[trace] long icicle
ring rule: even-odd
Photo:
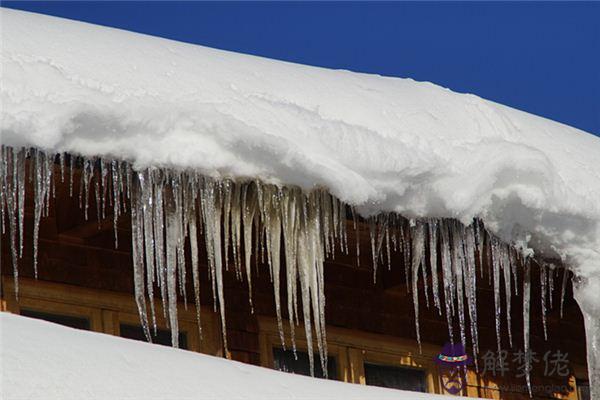
[[[532,355],[530,345],[530,309],[531,305],[530,300],[531,282],[531,260],[526,259],[523,266],[524,267],[523,290],[523,334],[524,342],[525,364],[525,374],[527,386],[530,397],[532,397],[531,377],[530,373],[532,366],[531,364],[532,360]]]

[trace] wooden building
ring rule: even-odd
[[[18,300],[15,294],[8,235],[2,234],[2,310],[88,330],[145,341],[133,295],[130,215],[123,215],[118,219],[119,244],[115,250],[112,214],[98,221],[95,205],[90,200],[88,221],[79,207],[77,195],[69,196],[68,184],[56,181],[56,195],[50,199],[49,216],[42,219],[40,226],[38,278],[34,278],[32,251],[33,203],[26,203],[24,256],[19,260]],[[422,349],[417,346],[413,305],[404,277],[402,257],[394,257],[391,269],[379,268],[378,279],[374,284],[366,223],[359,223],[360,264],[355,255],[340,254],[325,263],[326,310],[329,378],[359,384],[376,385],[434,393],[445,393],[443,378],[434,360],[448,340],[448,329],[445,319],[421,299],[420,321]],[[237,280],[231,268],[225,272],[225,287],[228,352],[224,351],[218,310],[214,310],[208,268],[204,262],[201,270],[202,338],[197,327],[192,287],[189,281],[187,304],[179,303],[180,348],[229,358],[247,363],[305,374],[309,371],[303,329],[296,329],[298,356],[296,361],[289,348],[283,349],[279,338],[271,283],[267,267],[253,259],[255,276],[253,292],[254,311],[249,307],[247,282]],[[544,340],[538,285],[532,288],[531,336],[532,349],[538,360],[533,363],[532,378],[533,398],[588,399],[583,319],[573,297],[569,283],[564,301],[564,317],[559,316],[560,289],[552,293],[554,306],[548,315],[548,340]],[[507,371],[487,368],[481,356],[496,349],[493,294],[487,276],[479,277],[478,294],[480,349],[477,372],[473,364],[468,369],[467,384],[459,394],[486,398],[529,399],[524,377],[517,377],[518,369],[513,363]],[[519,297],[512,298],[514,347],[509,349],[505,336],[502,344],[511,359],[522,345]],[[170,335],[157,297],[158,328],[153,339],[154,343],[170,345]],[[549,371],[547,354],[566,353],[567,370]],[[358,236],[347,220],[350,248],[354,248]],[[540,281],[534,267],[532,281]],[[557,275],[558,286],[563,272]],[[317,367],[316,376],[324,373]]]

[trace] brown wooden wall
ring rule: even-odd
[[[407,293],[401,257],[395,257],[391,271],[380,265],[377,282],[373,282],[367,229],[361,225],[361,256],[359,268],[354,253],[355,234],[349,222],[350,256],[338,254],[334,260],[329,260],[325,266],[326,317],[331,348],[344,349],[344,359],[350,363],[360,355],[377,354],[377,342],[381,343],[382,353],[392,357],[396,347],[415,359],[429,360],[449,338],[445,317],[439,316],[433,307],[427,310],[421,288],[420,297],[421,309],[420,314],[421,336],[426,356],[419,356],[416,341],[412,295]],[[56,198],[51,200],[50,215],[42,220],[40,228],[38,281],[72,286],[100,293],[110,293],[131,299],[133,289],[129,215],[122,216],[119,221],[119,246],[115,249],[111,215],[98,225],[94,204],[90,200],[89,221],[85,221],[79,208],[77,194],[70,199],[67,185],[58,185]],[[275,308],[268,270],[265,265],[257,265],[255,270],[253,299],[256,313],[250,313],[247,283],[236,280],[233,271],[225,272],[225,296],[230,358],[252,364],[269,366],[269,340]],[[585,344],[582,318],[568,284],[564,319],[557,314],[561,279],[557,277],[554,298],[555,309],[548,316],[549,341],[543,341],[539,285],[539,277],[534,269],[532,291],[531,333],[532,349],[541,357],[547,350],[568,352],[571,369],[581,378],[585,377]],[[493,294],[485,276],[479,283],[478,310],[481,353],[496,349]],[[523,392],[524,379],[477,378],[471,373],[468,394],[498,398],[497,384],[513,384],[522,388],[502,391],[501,398],[528,398]],[[32,232],[33,212],[30,196],[27,211],[24,257],[19,261],[20,278],[33,278],[32,255]],[[522,347],[521,297],[513,297],[513,331],[516,349]],[[574,390],[573,378],[555,379],[543,377],[543,364],[539,363],[533,371],[533,385],[545,384],[568,385]],[[209,311],[213,304],[207,267],[203,264],[201,274],[201,301]],[[2,238],[2,276],[12,277],[12,266],[7,233]],[[351,376],[352,370],[344,380],[360,383],[360,376]],[[503,315],[504,347],[508,346]],[[3,298],[8,299],[13,295],[4,288]],[[35,290],[35,283],[29,280],[29,290]],[[545,398],[549,395],[538,392],[536,397]],[[188,281],[188,296],[194,292]],[[219,324],[217,317],[208,323]],[[574,393],[562,393],[575,399]],[[187,303],[194,304],[191,295]],[[286,304],[285,294],[281,304]]]

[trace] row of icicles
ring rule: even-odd
[[[56,195],[55,181],[68,182],[70,195],[74,196],[74,186],[78,186],[79,203],[87,220],[90,197],[95,201],[99,222],[112,212],[116,247],[118,242],[117,219],[129,209],[131,217],[133,271],[136,302],[145,334],[150,341],[152,328],[156,331],[155,288],[160,292],[164,315],[171,329],[173,346],[178,348],[177,298],[186,298],[186,269],[185,242],[189,239],[190,262],[198,322],[200,327],[199,234],[204,237],[215,308],[219,308],[225,350],[227,348],[223,280],[223,271],[232,268],[237,278],[247,280],[252,305],[251,256],[266,258],[273,287],[276,312],[281,341],[285,348],[281,298],[281,291],[286,290],[291,346],[295,353],[295,328],[303,317],[311,373],[314,373],[313,332],[319,351],[322,371],[327,372],[327,350],[325,326],[324,261],[338,251],[347,254],[354,252],[359,260],[358,217],[353,208],[320,188],[307,193],[295,187],[280,187],[255,181],[239,182],[209,178],[192,171],[177,172],[164,169],[134,170],[128,162],[47,153],[33,149],[15,149],[2,145],[0,171],[0,222],[2,234],[8,231],[15,283],[15,291],[18,296],[18,259],[23,257],[26,181],[32,185],[34,201],[33,254],[36,277],[40,217],[48,214],[50,198]],[[494,291],[496,337],[499,352],[501,347],[501,289],[505,296],[505,313],[509,343],[512,347],[511,310],[511,295],[519,295],[517,268],[523,268],[522,294],[525,353],[529,352],[530,272],[533,262],[539,265],[544,332],[546,336],[546,309],[552,305],[556,267],[528,257],[491,234],[478,219],[467,227],[453,219],[429,219],[409,220],[393,213],[384,213],[368,218],[374,280],[380,263],[392,268],[392,253],[401,252],[408,290],[412,292],[417,340],[420,347],[419,314],[419,287],[423,287],[423,296],[428,307],[431,302],[440,315],[445,314],[451,342],[456,337],[466,346],[468,329],[475,361],[479,350],[477,322],[477,272],[482,278],[485,266]],[[345,222],[350,215],[357,235],[356,248],[349,249]],[[561,313],[567,279],[565,268],[561,290]],[[452,332],[455,317],[459,322],[459,333]],[[74,182],[75,169],[80,169],[79,182]],[[281,287],[281,274],[285,276],[285,288]]]

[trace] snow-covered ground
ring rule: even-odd
[[[331,400],[366,399],[442,399],[451,397],[395,390],[351,384],[290,374],[197,353],[144,343],[97,333],[78,330],[47,322],[0,312],[0,397],[5,400],[39,399],[50,400],[87,399],[125,400],[248,399],[266,400],[271,399],[327,399]]]

